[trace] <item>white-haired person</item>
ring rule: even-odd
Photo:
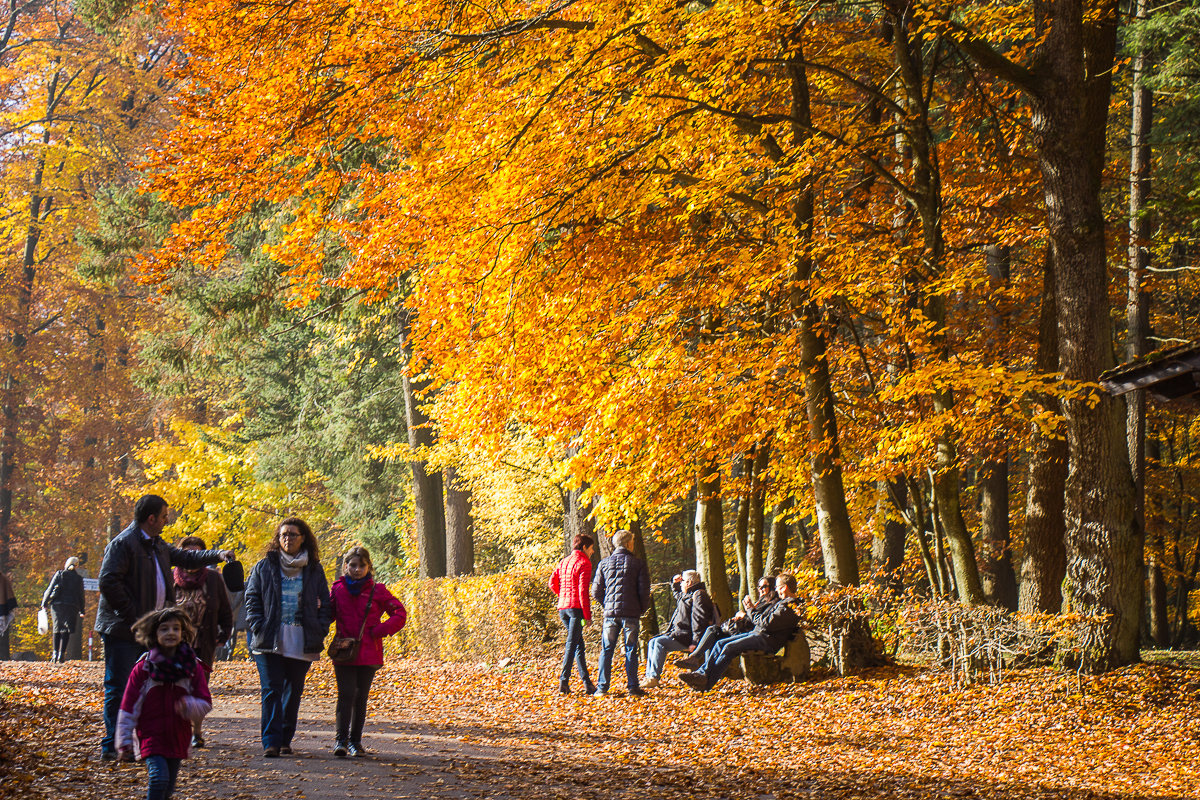
[[[667,654],[671,652],[683,651],[692,652],[707,629],[718,622],[716,611],[699,573],[695,570],[687,570],[672,579],[672,590],[677,602],[667,633],[652,638],[649,642],[645,680],[641,684],[642,688],[658,687]]]
[[[598,668],[597,689],[593,696],[604,697],[608,691],[612,659],[618,637],[624,632],[624,654],[628,694],[636,696],[643,694],[638,678],[638,658],[640,619],[650,605],[650,584],[648,571],[644,561],[633,554],[630,549],[634,535],[628,530],[619,530],[612,537],[614,552],[600,563],[592,583],[592,597],[605,608],[602,632],[602,645]]]
[[[71,557],[66,560],[63,569],[55,573],[41,601],[41,608],[49,608],[52,615],[52,662],[61,663],[66,661],[69,641],[79,625],[85,604],[83,578],[78,574],[79,558]]]

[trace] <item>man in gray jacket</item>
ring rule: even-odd
[[[592,597],[605,608],[602,632],[602,647],[598,667],[597,690],[593,696],[602,697],[606,695],[609,684],[612,658],[619,634],[624,631],[624,649],[627,686],[630,696],[645,694],[638,684],[638,659],[640,619],[650,605],[650,583],[648,571],[644,561],[634,556],[629,548],[634,535],[626,530],[619,530],[612,537],[614,553],[600,562],[592,584]]]
[[[160,536],[170,519],[170,507],[164,499],[155,495],[144,495],[136,502],[133,522],[109,542],[105,550],[99,576],[100,597],[95,628],[101,635],[104,645],[105,670],[103,715],[106,730],[101,742],[101,760],[115,760],[117,755],[114,743],[118,709],[130,673],[145,649],[135,641],[131,627],[143,614],[175,604],[174,583],[171,567],[178,566],[191,569],[234,559],[234,553],[229,550],[183,550],[167,544]]]

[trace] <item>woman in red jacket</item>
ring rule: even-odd
[[[572,552],[557,565],[549,581],[549,588],[559,596],[557,606],[566,631],[566,643],[560,681],[560,693],[569,694],[569,679],[573,660],[588,695],[595,693],[595,686],[590,679],[586,662],[583,628],[591,619],[590,592],[592,561],[596,550],[593,541],[586,533],[574,536]]]
[[[362,638],[357,655],[351,662],[333,665],[338,693],[335,715],[336,738],[334,756],[341,758],[349,755],[360,757],[368,753],[361,741],[364,726],[368,695],[374,675],[383,664],[383,638],[400,630],[406,621],[406,609],[383,585],[374,581],[372,561],[366,547],[352,547],[343,558],[343,576],[334,583],[331,592],[331,604],[338,637],[357,637],[362,629]],[[387,621],[381,620],[384,612],[388,614]]]

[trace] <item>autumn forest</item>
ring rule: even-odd
[[[843,672],[879,663],[895,652],[876,610],[906,607],[916,640],[939,616],[1013,620],[1030,659],[1097,675],[1139,661],[1142,650],[1195,647],[1200,609],[1200,433],[1194,397],[1167,402],[1141,389],[1117,395],[1100,376],[1124,363],[1190,353],[1200,314],[1200,6],[1196,0],[783,0],[551,0],[533,3],[364,0],[10,0],[0,14],[2,221],[0,229],[0,564],[28,605],[67,556],[86,553],[92,569],[143,491],[164,495],[180,513],[172,536],[194,533],[255,558],[281,516],[309,518],[329,553],[361,541],[390,581],[549,570],[575,532],[631,530],[657,581],[694,564],[726,616],[761,574],[797,570],[821,625],[844,632]]]

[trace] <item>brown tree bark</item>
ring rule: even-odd
[[[873,540],[871,558],[872,573],[882,575],[885,583],[894,591],[900,591],[902,587],[899,572],[903,564],[907,526],[899,514],[906,513],[907,497],[907,489],[903,480],[895,480],[890,482],[880,481],[878,485],[876,514],[884,519],[882,531]],[[901,507],[889,513],[893,506]]]
[[[764,573],[764,537],[766,478],[770,460],[771,446],[769,441],[760,443],[756,450],[755,457],[752,464],[751,487],[749,502],[748,529],[746,556],[748,579],[747,591],[751,591],[756,582]]]
[[[1132,361],[1149,353],[1149,320],[1151,296],[1143,285],[1150,266],[1150,243],[1152,235],[1152,221],[1146,207],[1151,187],[1152,152],[1150,138],[1153,121],[1153,93],[1146,81],[1150,58],[1143,49],[1134,54],[1132,66],[1131,131],[1129,190],[1129,228],[1125,360]],[[1134,490],[1134,518],[1138,529],[1145,531],[1146,391],[1139,389],[1127,395],[1127,436]],[[1166,589],[1164,573],[1159,559],[1161,540],[1149,549],[1147,571],[1149,605],[1149,637],[1160,646],[1167,646],[1170,637],[1166,611]],[[1136,20],[1145,21],[1151,13],[1149,0],[1135,0],[1132,11]]]
[[[443,469],[444,505],[447,551],[446,558],[448,575],[456,576],[473,574],[475,558],[470,493],[462,484],[453,466]]]
[[[724,523],[720,492],[721,480],[719,469],[716,465],[710,464],[699,468],[697,478],[697,500],[694,533],[696,546],[697,570],[706,584],[710,596],[724,618],[728,619],[735,611],[733,598],[729,583],[723,547]]]
[[[735,601],[750,595],[753,578],[749,572],[748,559],[748,549],[752,485],[754,464],[754,456],[752,451],[745,454],[742,459],[741,474],[732,476],[744,489],[736,499],[735,526],[735,554],[739,575]]]
[[[789,497],[775,504],[773,509],[766,566],[766,574],[775,575],[783,569],[789,544],[790,532],[790,527],[786,519],[792,505],[792,501]]]
[[[804,380],[810,447],[810,465],[818,528],[827,580],[838,585],[857,585],[859,581],[857,554],[845,495],[834,400],[827,355],[826,322],[820,309],[810,298],[807,285],[813,276],[814,264],[810,256],[801,248],[794,267],[797,287],[791,301],[800,343],[799,364]],[[789,60],[793,119],[792,146],[799,149],[808,141],[811,124],[810,91],[799,41],[796,41],[796,56]],[[814,217],[814,200],[811,187],[806,187],[797,194],[792,211],[801,242],[811,242]]]
[[[659,628],[659,620],[652,592],[652,600],[649,607],[641,618],[641,625],[639,633],[639,639],[644,647],[653,636],[657,635]],[[632,550],[633,554],[645,562],[648,570],[650,567],[643,534],[643,527],[640,520],[635,520],[630,523],[628,528],[634,537]]]
[[[1026,503],[1025,542],[1021,557],[1018,608],[1021,613],[1059,613],[1062,605],[1061,587],[1066,567],[1065,542],[1065,487],[1068,457],[1067,441],[1061,432],[1047,432],[1036,424],[1032,426],[1029,449],[1028,488]],[[1039,373],[1057,372],[1058,353],[1054,266],[1052,254],[1047,250],[1043,263],[1043,286],[1036,368]],[[1037,399],[1047,409],[1058,414],[1061,410],[1058,400],[1049,395]]]
[[[446,573],[446,537],[442,477],[440,472],[429,470],[425,459],[418,452],[433,445],[434,436],[430,421],[420,405],[419,393],[428,385],[424,377],[413,378],[407,370],[402,379],[409,445],[417,454],[409,461],[412,474],[412,489],[414,502],[418,557],[418,575],[422,578],[444,577]],[[408,339],[408,320],[405,318],[402,330],[402,344],[408,366],[412,366],[412,354]]]

